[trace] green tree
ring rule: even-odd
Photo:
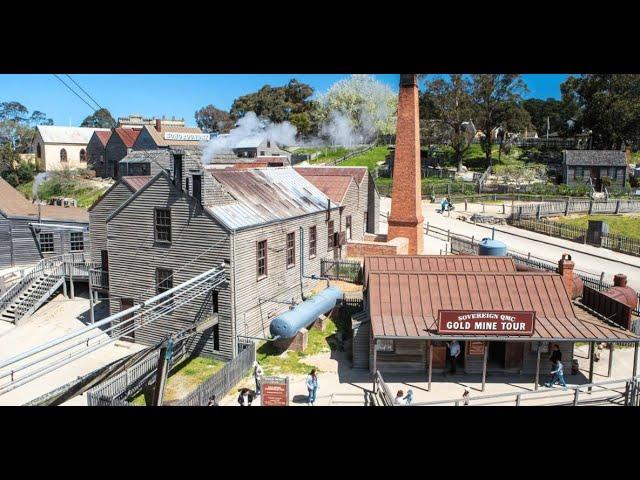
[[[107,108],[102,108],[97,110],[91,115],[87,116],[82,122],[80,126],[82,127],[99,128],[111,128],[115,127],[117,123]]]
[[[593,148],[612,149],[619,149],[627,145],[637,143],[640,136],[640,74],[589,74],[577,77],[571,76],[561,85],[563,98],[575,101],[579,108],[576,120],[579,127],[592,130]]]
[[[549,133],[557,133],[563,136],[571,135],[574,129],[570,126],[575,119],[578,113],[578,104],[570,97],[566,97],[561,100],[550,98],[545,100],[539,99],[527,99],[522,102],[522,106],[529,114],[531,118],[531,122],[536,129],[537,133],[541,137],[545,136],[547,129],[547,118],[549,122]]]
[[[31,143],[35,134],[35,127],[38,125],[53,125],[53,120],[49,118],[43,113],[36,110],[30,116],[28,109],[23,105],[18,102],[13,101],[0,103],[0,145],[7,143],[10,144],[15,153],[27,153],[30,149]]]
[[[474,104],[476,127],[485,133],[481,144],[487,160],[490,165],[492,164],[492,148],[493,144],[492,131],[499,128],[503,131],[518,131],[530,125],[530,117],[527,111],[520,106],[521,95],[527,91],[527,87],[519,74],[472,74],[471,79],[471,94]]]
[[[318,103],[321,120],[327,120],[333,112],[338,112],[349,117],[355,130],[360,132],[367,137],[373,137],[379,135],[387,135],[395,133],[396,126],[397,96],[389,86],[368,75],[352,75],[352,76],[334,83],[326,93],[320,96]]]
[[[446,79],[442,77],[425,78],[425,92],[422,97],[436,125],[440,124],[445,143],[451,146],[454,152],[454,159],[460,172],[463,165],[463,156],[472,143],[475,132],[471,122],[473,115],[474,104],[471,94],[471,82],[465,76],[458,74],[452,74]]]
[[[275,123],[280,123],[291,120],[292,115],[310,112],[313,108],[313,103],[309,99],[313,93],[313,88],[292,78],[284,87],[273,87],[266,85],[256,92],[241,96],[234,101],[230,110],[231,117],[236,120],[252,110],[259,117],[264,117]],[[310,114],[308,120],[313,119]]]
[[[204,133],[227,133],[233,126],[233,121],[229,112],[217,108],[211,104],[210,104],[195,112],[195,119],[198,126]]]

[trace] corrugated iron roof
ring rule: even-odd
[[[299,174],[306,176],[308,175],[317,176],[342,176],[355,177],[356,181],[360,184],[364,178],[368,171],[367,167],[351,167],[329,166],[314,166],[312,167],[295,167]]]
[[[208,171],[237,202],[224,205],[208,205],[207,209],[229,229],[239,229],[305,215],[326,210],[330,199],[312,184],[290,167],[273,167],[261,169],[212,169]],[[338,208],[336,202],[331,202],[331,208]]]
[[[131,148],[135,142],[139,135],[141,131],[141,129],[124,128],[120,127],[114,129],[114,133],[118,135],[118,136],[122,141],[126,147]]]
[[[342,203],[350,185],[354,182],[355,183],[352,177],[344,176],[325,176],[309,175],[303,174],[303,176],[332,200],[338,203]]]
[[[368,294],[369,298],[369,310],[374,337],[389,337],[438,338],[437,323],[439,310],[460,310],[477,311],[488,310],[535,311],[536,315],[534,334],[526,339],[583,340],[637,340],[637,336],[625,330],[606,323],[585,311],[577,313],[567,293],[562,277],[558,274],[548,272],[466,273],[462,272],[434,273],[406,272],[375,272],[369,274]],[[500,336],[507,339],[519,337]]]
[[[107,146],[106,145],[112,133],[111,131],[96,130],[94,133],[100,141],[103,146]]]
[[[83,127],[70,127],[47,125],[39,125],[37,128],[40,133],[40,135],[45,143],[79,144],[87,144],[95,131],[100,131],[109,132],[109,129],[102,129]]]
[[[564,160],[566,165],[577,165],[600,166],[626,166],[627,164],[625,154],[623,151],[611,150],[565,150],[564,153],[565,157]]]
[[[134,150],[128,153],[119,163],[145,163],[156,160],[157,161],[169,162],[170,158],[170,151],[163,149],[158,150]]]
[[[120,179],[129,186],[135,191],[137,191],[143,187],[146,183],[154,177],[151,176],[124,176]]]

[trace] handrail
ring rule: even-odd
[[[558,391],[551,388],[547,390],[540,390],[516,392],[509,392],[497,394],[485,395],[473,397],[469,397],[469,402],[483,400],[498,398],[504,398],[516,396],[521,398],[524,396],[538,396]],[[622,379],[613,380],[566,387],[567,391],[576,391],[580,392],[584,389],[598,388],[607,385],[627,383],[628,382],[640,381],[640,376],[635,376]],[[426,402],[421,402],[413,403],[409,406],[425,406],[449,403],[453,403],[457,405],[465,400],[461,397],[457,397],[451,399]]]

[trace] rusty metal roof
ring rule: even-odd
[[[137,139],[140,134],[141,129],[127,128],[117,127],[119,128],[114,128],[113,132],[120,138],[122,142],[126,147],[131,148]]]
[[[229,229],[240,229],[297,217],[326,210],[330,199],[291,167],[272,167],[255,169],[213,169],[208,171],[236,201],[225,205],[208,205],[207,209]],[[335,202],[330,202],[331,208],[339,208]]]
[[[94,134],[99,140],[101,142],[102,146],[106,146],[107,143],[112,133],[112,132],[108,130],[109,131],[95,130]]]
[[[314,166],[308,167],[295,167],[299,174],[306,176],[308,175],[317,176],[341,176],[354,177],[357,183],[360,184],[364,178],[368,171],[367,167],[351,167],[329,166]]]
[[[459,310],[478,311],[487,310],[536,311],[535,332],[531,337],[499,336],[492,339],[521,340],[552,339],[558,341],[637,341],[639,337],[621,328],[609,324],[585,311],[575,308],[568,295],[561,275],[548,272],[450,272],[432,273],[410,272],[374,272],[369,274],[368,296],[369,300],[369,312],[375,337],[437,338],[445,336],[437,334],[438,310]],[[479,338],[476,334],[468,338]]]
[[[332,176],[308,175],[298,171],[300,173],[310,182],[314,185],[332,200],[338,203],[342,203],[350,185],[354,182],[353,178],[348,176]]]
[[[364,260],[364,270],[365,288],[369,272],[390,272],[395,271],[418,272],[513,272],[518,271],[512,257],[505,257],[470,255],[377,255],[373,256],[366,256]]]
[[[142,188],[153,176],[124,176],[120,179],[129,186],[135,192]]]

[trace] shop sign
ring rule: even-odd
[[[520,335],[525,336],[530,336],[534,333],[535,317],[535,312],[531,311],[481,311],[439,310],[438,333],[452,335],[463,334],[461,335],[508,336]]]
[[[281,377],[263,377],[261,385],[261,406],[289,406],[289,384],[288,377],[283,378]]]
[[[189,141],[209,141],[211,135],[207,134],[189,133],[181,132],[164,132],[164,140]]]

